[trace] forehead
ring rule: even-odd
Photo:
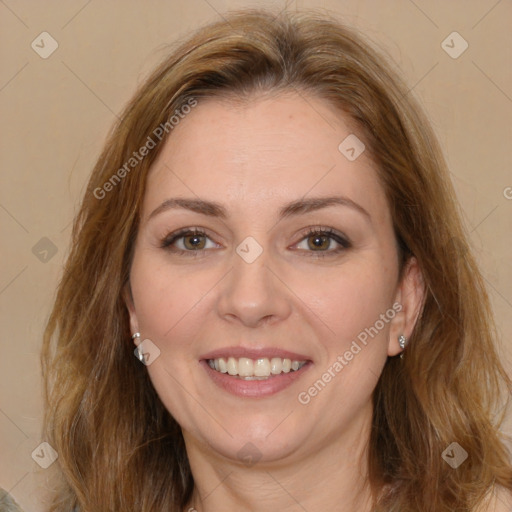
[[[387,210],[386,201],[373,163],[365,152],[351,162],[339,147],[347,138],[357,136],[353,124],[326,100],[294,93],[288,93],[270,97],[255,98],[242,104],[213,98],[199,100],[198,105],[175,126],[149,173],[143,212],[143,217],[170,196],[198,197],[222,202],[237,212],[247,209],[275,205],[305,196],[324,195],[337,192],[366,205],[376,213],[380,210]]]

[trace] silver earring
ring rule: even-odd
[[[401,348],[404,349],[407,341],[405,336],[403,334],[398,337],[398,341]],[[400,354],[400,359],[403,359],[404,352],[402,351]]]
[[[138,359],[142,362],[144,362],[144,357],[141,345],[141,343],[139,343],[135,350],[135,353]],[[136,339],[140,339],[141,336],[139,332],[137,332],[132,335],[132,339],[134,340]]]

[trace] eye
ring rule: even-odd
[[[343,235],[335,231],[331,228],[317,227],[309,229],[303,236],[302,240],[297,244],[293,248],[303,251],[310,256],[316,256],[321,257],[335,255],[351,247],[350,241]],[[205,255],[205,249],[213,249],[220,246],[212,241],[204,231],[199,228],[185,228],[166,236],[161,242],[161,247],[171,252],[191,256]]]
[[[332,228],[314,227],[316,228],[311,228],[305,233],[304,237],[300,243],[295,245],[295,248],[316,254],[308,254],[311,256],[319,256],[321,257],[329,255],[337,254],[351,247],[350,241],[344,236],[336,232]]]
[[[204,231],[197,228],[186,228],[170,234],[161,242],[161,247],[173,252],[181,254],[188,253],[197,253],[195,254],[189,254],[194,256],[206,249],[216,248],[218,245],[211,241]],[[210,244],[208,247],[208,240]]]

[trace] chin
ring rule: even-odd
[[[226,432],[219,425],[215,433],[211,431],[197,433],[209,449],[230,460],[237,461],[248,466],[258,463],[271,463],[295,457],[304,446],[308,437],[306,433],[298,429],[296,424],[288,418],[281,424],[286,415],[279,419],[275,415],[263,417],[259,415],[255,417],[245,416],[230,424]]]

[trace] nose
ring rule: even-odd
[[[292,294],[280,277],[276,266],[272,264],[265,250],[253,263],[248,263],[235,253],[233,257],[233,269],[222,283],[217,303],[218,314],[223,318],[232,322],[237,322],[247,327],[256,327],[265,323],[275,323],[286,319],[291,313],[291,298]]]

